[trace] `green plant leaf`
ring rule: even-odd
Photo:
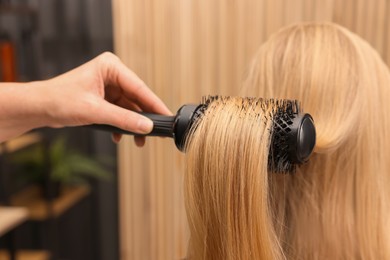
[[[44,164],[44,159],[43,146],[41,145],[37,145],[30,148],[23,150],[14,153],[11,159],[12,162],[18,164],[30,164],[39,166],[43,166]]]
[[[52,165],[55,165],[62,162],[59,162],[65,157],[66,151],[66,141],[65,137],[61,136],[58,138],[51,144],[49,149],[51,162]]]
[[[74,154],[70,154],[68,158],[68,162],[72,170],[73,171],[79,173],[80,175],[102,179],[108,180],[111,179],[111,176],[107,170],[100,164],[95,160],[91,158],[85,156],[79,153],[72,153]]]
[[[106,180],[110,180],[112,176],[105,166],[106,165],[112,166],[115,161],[108,156],[102,157],[100,162],[89,156],[76,151],[72,151],[66,147],[66,137],[60,136],[52,142],[48,148],[49,158],[45,158],[45,147],[41,144],[19,153],[12,161],[22,166],[26,170],[28,178],[43,179],[45,171],[50,170],[50,176],[52,180],[67,183],[77,183],[86,182],[86,177],[89,177]],[[51,160],[48,163],[47,159]]]

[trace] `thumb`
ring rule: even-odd
[[[153,123],[150,119],[130,110],[117,106],[106,101],[105,100],[98,112],[94,121],[99,124],[106,124],[110,125],[129,131],[136,133],[142,134],[146,134],[151,132],[153,128]]]

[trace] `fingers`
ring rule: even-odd
[[[134,136],[134,141],[137,147],[143,147],[145,145],[146,139],[144,136]],[[114,143],[118,144],[120,141],[122,137],[122,134],[114,133],[112,135],[112,139]]]
[[[112,141],[117,144],[119,143],[122,137],[122,134],[116,133],[112,133]]]
[[[141,147],[143,147],[145,144],[146,138],[142,136],[134,136],[134,141],[136,145],[136,146]]]
[[[115,104],[123,108],[129,109],[133,111],[140,112],[142,112],[142,109],[136,104],[132,102],[128,99],[126,97],[122,97],[117,101],[116,100]]]
[[[109,124],[132,132],[144,134],[149,133],[152,129],[153,125],[152,121],[142,116],[127,109],[130,109],[134,111],[144,111],[162,114],[171,115],[172,113],[165,105],[145,84],[134,72],[129,69],[112,53],[104,53],[98,57],[100,66],[99,70],[100,70],[105,86],[110,86],[109,85],[118,87],[122,90],[123,96],[119,100],[115,101],[116,105],[107,102],[102,109],[104,112],[99,115],[101,124]],[[134,139],[136,145],[140,147],[144,146],[145,142],[145,137],[135,136]],[[117,134],[113,134],[113,141],[117,143],[121,140],[121,135]],[[109,91],[107,87],[105,91]]]
[[[129,69],[114,55],[110,53],[105,53],[100,56],[103,76],[105,83],[105,85],[110,84],[118,86],[123,90],[123,94],[129,99],[135,102],[141,109],[145,111],[168,115],[172,114],[162,101],[155,95],[135,73]]]
[[[150,133],[153,127],[153,122],[149,119],[137,113],[120,107],[110,103],[106,101],[102,101],[104,102],[99,106],[99,112],[94,114],[90,116],[92,121],[99,124],[106,124],[115,126],[128,131],[136,133],[145,134]]]

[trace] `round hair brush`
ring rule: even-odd
[[[256,98],[256,104],[261,102],[275,107],[272,114],[273,126],[271,132],[271,141],[268,164],[269,170],[277,172],[293,172],[296,164],[302,164],[308,160],[314,148],[316,139],[316,133],[314,123],[312,118],[309,114],[305,114],[300,111],[300,107],[298,101],[294,100],[266,100]],[[174,139],[176,146],[179,150],[184,152],[186,137],[194,122],[201,118],[210,103],[217,99],[221,100],[227,97],[211,96],[204,99],[202,103],[197,105],[191,104],[183,105],[174,116],[167,116],[141,112],[140,114],[152,120],[154,124],[153,129],[149,134],[144,135],[131,132],[109,125],[90,125],[91,128],[117,133],[144,136],[151,136],[170,137]]]

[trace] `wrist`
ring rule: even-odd
[[[0,141],[3,141],[21,134],[35,128],[45,126],[47,118],[45,115],[44,110],[45,102],[42,102],[45,93],[39,91],[39,82],[33,82],[31,83],[2,83],[0,89]]]
[[[58,104],[58,101],[54,98],[55,94],[49,79],[43,81],[39,81],[31,82],[26,84],[26,90],[29,94],[27,102],[30,109],[27,113],[28,113],[30,117],[34,119],[33,128],[46,127],[63,127],[57,123],[56,113]]]

